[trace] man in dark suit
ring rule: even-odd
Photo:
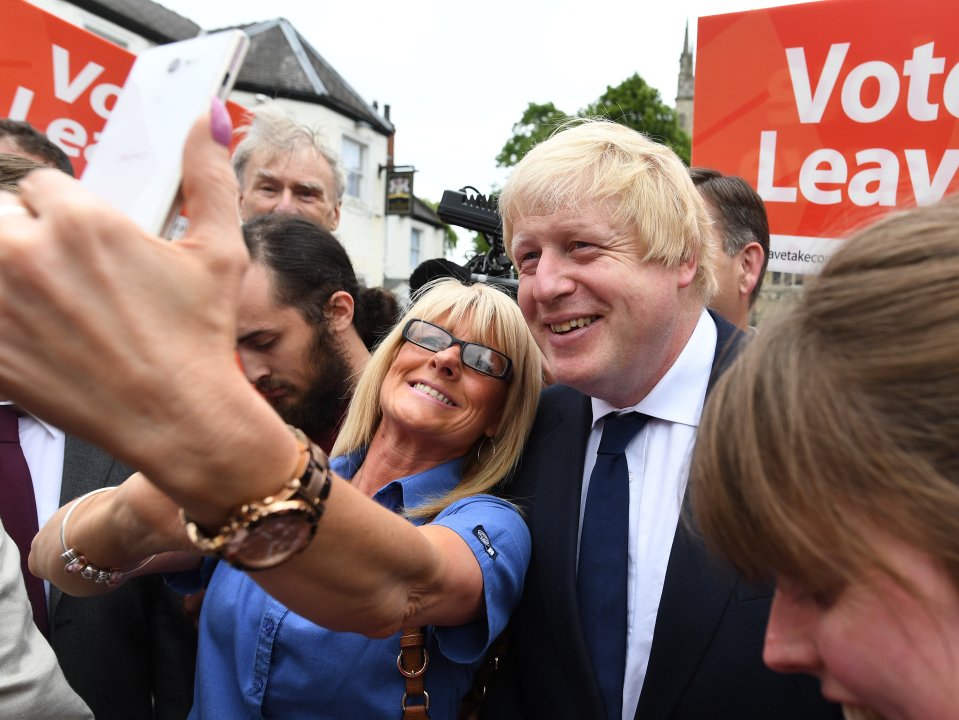
[[[197,634],[192,622],[183,612],[183,598],[166,586],[160,575],[147,575],[130,580],[113,592],[98,597],[82,598],[66,595],[54,586],[50,586],[49,609],[51,634],[50,641],[66,678],[93,710],[97,720],[183,720],[192,706]],[[60,505],[94,489],[119,484],[133,472],[97,448],[71,436],[65,436]]]
[[[505,243],[520,276],[519,303],[557,384],[546,391],[519,470],[508,492],[525,508],[533,540],[533,554],[522,601],[512,621],[506,663],[494,681],[483,712],[490,718],[598,718],[774,720],[839,717],[839,710],[822,702],[813,678],[779,676],[762,666],[762,644],[772,589],[748,587],[703,548],[683,511],[688,459],[708,385],[734,351],[738,332],[704,307],[715,290],[714,247],[707,214],[685,168],[672,151],[621,125],[588,122],[564,131],[533,149],[515,169],[500,197]],[[616,416],[632,413],[642,418],[617,452],[627,467],[618,472],[622,500],[595,516],[614,479],[599,474],[605,429],[624,425]],[[617,555],[621,558],[603,569],[612,579],[596,574],[598,565]],[[607,598],[612,587],[620,587],[622,598]],[[618,609],[596,617],[596,607]],[[620,535],[604,540],[615,525]]]

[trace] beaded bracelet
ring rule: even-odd
[[[141,562],[132,570],[124,572],[117,568],[102,569],[88,562],[85,557],[74,548],[68,548],[65,537],[67,524],[74,510],[83,502],[100,493],[115,489],[113,486],[96,489],[77,498],[71,504],[64,516],[60,528],[60,538],[63,552],[59,558],[65,563],[65,571],[70,574],[79,573],[80,577],[98,584],[103,584],[113,587],[119,586],[129,577],[147,565],[155,558],[156,554],[152,555]]]

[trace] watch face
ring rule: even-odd
[[[254,570],[272,568],[282,563],[306,547],[315,532],[316,524],[315,516],[299,508],[269,514],[252,523],[248,528],[238,530],[225,550],[224,556],[229,562],[242,569]]]

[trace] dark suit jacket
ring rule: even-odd
[[[592,421],[590,398],[562,385],[546,389],[521,464],[507,494],[525,508],[534,548],[522,599],[510,625],[509,648],[504,665],[494,679],[484,707],[484,718],[538,718],[563,719],[604,717],[603,703],[580,624],[576,591],[577,543],[585,448]],[[822,701],[816,680],[810,677],[779,675],[762,664],[761,653],[772,588],[752,588],[705,551],[685,511],[675,533],[655,628],[648,669],[636,715],[639,720],[782,720],[840,717],[839,709]],[[719,335],[710,385],[732,357],[742,334],[715,314]]]
[[[129,581],[115,591],[99,597],[79,598],[63,594],[52,585],[50,596],[51,642],[67,680],[93,711],[97,720],[183,720],[192,705],[197,635],[191,620],[184,615],[182,598],[167,587],[159,575],[149,575]],[[67,435],[60,505],[91,490],[123,482],[132,471],[91,445]]]

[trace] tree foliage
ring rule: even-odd
[[[680,128],[676,111],[662,102],[659,91],[647,84],[637,73],[615,87],[609,86],[596,102],[587,107],[580,115],[592,117],[604,117],[612,121],[623,124],[646,134],[653,139],[670,146],[688,166],[690,161],[691,143],[689,135]]]
[[[513,125],[513,135],[505,144],[501,152],[496,158],[497,166],[502,167],[511,167],[524,157],[534,145],[546,139],[552,134],[565,122],[571,117],[556,108],[552,102],[544,104],[530,103],[518,123]]]
[[[690,161],[691,151],[690,136],[681,129],[676,111],[663,102],[658,91],[646,83],[637,73],[615,87],[607,86],[606,91],[593,103],[578,111],[574,117],[605,118],[643,132],[655,140],[670,146],[687,165]],[[571,117],[551,103],[542,104],[530,103],[519,122],[513,126],[513,135],[504,145],[496,160],[498,167],[509,167],[518,163],[535,144],[549,137]]]
[[[443,222],[444,238],[444,249],[452,250],[456,248],[458,240],[458,235],[449,224]],[[433,210],[436,211],[439,203],[423,198],[419,198],[421,201]]]

